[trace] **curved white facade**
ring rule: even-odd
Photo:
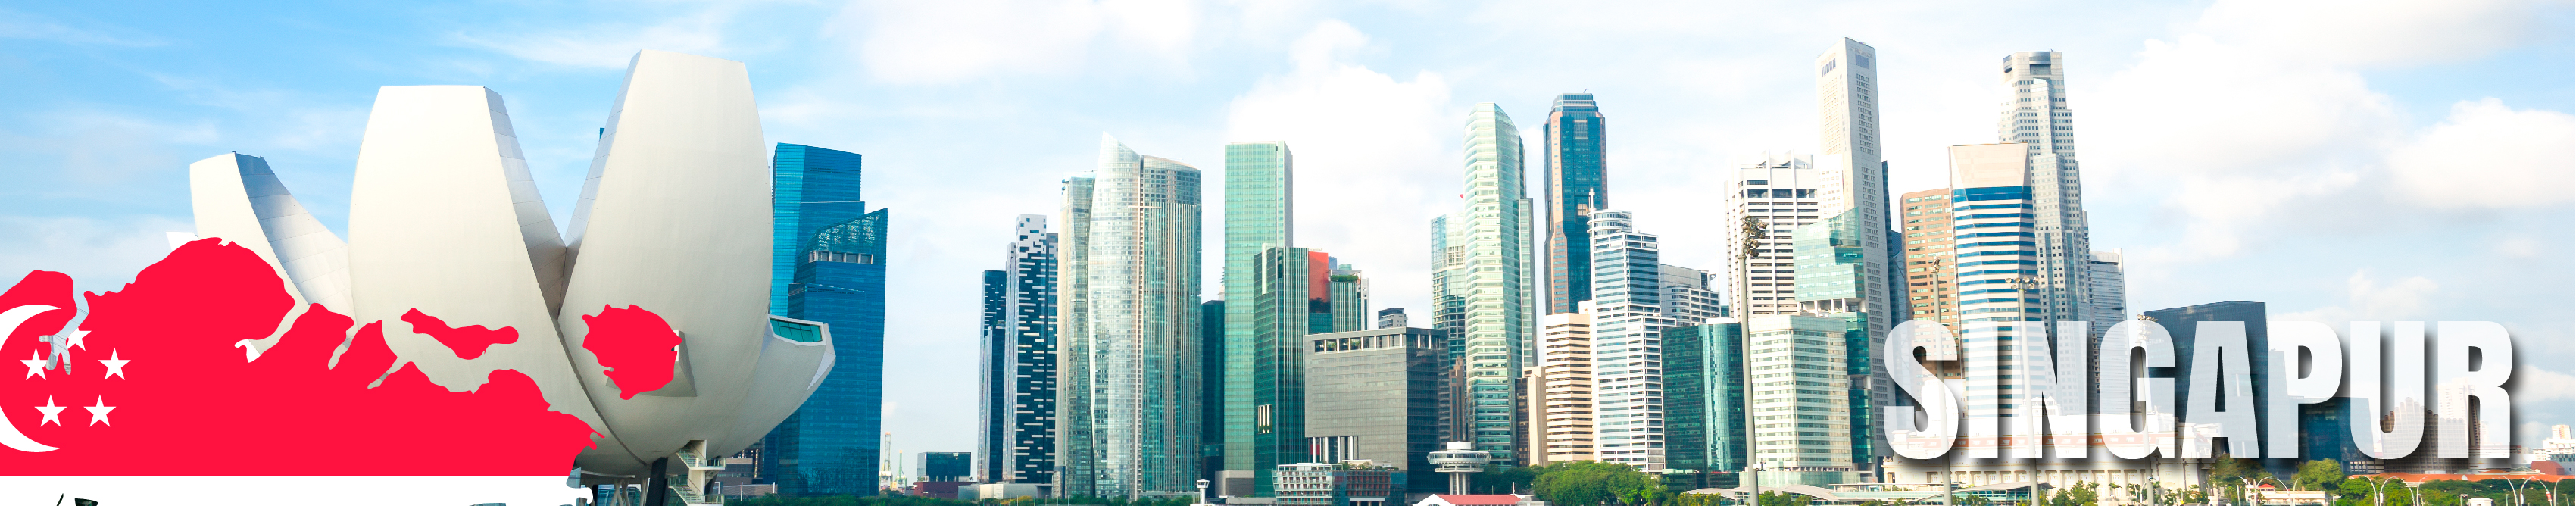
[[[583,452],[573,464],[599,476],[641,476],[659,459],[677,456],[705,459],[694,464],[673,459],[666,471],[683,472],[753,443],[802,404],[834,362],[827,329],[782,337],[766,314],[770,226],[768,158],[745,68],[740,62],[649,50],[637,55],[600,143],[566,243],[538,195],[500,95],[478,86],[383,87],[369,119],[356,169],[346,247],[301,209],[259,158],[233,154],[202,160],[190,168],[200,236],[235,238],[274,263],[298,295],[364,322],[382,322],[388,346],[439,384],[458,391],[477,387],[495,369],[514,369],[535,379],[552,409],[579,417],[601,433],[597,447]],[[632,305],[655,313],[681,334],[672,380],[660,388],[625,397],[583,341],[589,329],[582,317]],[[492,345],[471,361],[401,319],[414,308],[453,327],[513,328],[516,341]]]
[[[261,158],[229,152],[190,164],[191,198],[198,237],[221,237],[247,247],[272,264],[291,285],[290,293],[299,303],[319,303],[338,312],[351,308],[346,244],[305,210]]]

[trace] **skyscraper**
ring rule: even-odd
[[[1465,134],[1464,210],[1434,222],[1435,247],[1434,304],[1456,304],[1458,314],[1452,334],[1451,355],[1463,358],[1461,396],[1471,410],[1462,426],[1467,441],[1503,462],[1521,462],[1520,452],[1526,445],[1521,403],[1521,367],[1530,355],[1536,322],[1535,281],[1528,232],[1533,224],[1524,190],[1523,145],[1510,118],[1494,103],[1480,103],[1472,109]]]
[[[1543,326],[1529,386],[1533,400],[1530,410],[1532,447],[1528,455],[1530,465],[1544,465],[1556,462],[1599,461],[1595,348],[1591,311],[1541,315]]]
[[[1702,474],[1739,471],[1746,466],[1748,436],[1745,431],[1745,387],[1742,325],[1730,318],[1702,324],[1671,327],[1663,331],[1666,449],[1666,468],[1670,470],[1697,470]],[[1704,486],[1722,486],[1718,483],[1700,483]],[[1668,481],[1677,475],[1666,475]]]
[[[1604,118],[1591,93],[1559,94],[1544,126],[1545,181],[1547,194],[1547,249],[1549,257],[1549,290],[1546,313],[1564,313],[1578,311],[1576,303],[1591,299],[1589,247],[1587,216],[1593,211],[1607,208],[1609,199],[1607,176]]]
[[[1065,496],[1099,496],[1097,485],[1099,452],[1093,436],[1093,387],[1091,361],[1093,350],[1089,320],[1090,310],[1089,265],[1094,196],[1098,185],[1097,178],[1087,174],[1069,177],[1063,181],[1060,217],[1065,228],[1060,238],[1060,282],[1057,307],[1063,317],[1058,328],[1059,340],[1057,424],[1058,445],[1057,494]]]
[[[992,483],[1052,483],[1055,466],[1058,341],[1056,234],[1048,232],[1044,215],[1019,215],[1014,231],[1016,239],[1006,247],[1002,270],[985,271],[987,308],[984,345],[982,446],[977,454],[981,459],[977,474]]]
[[[1227,360],[1221,373],[1211,371],[1228,389],[1221,402],[1225,418],[1206,422],[1222,424],[1223,440],[1211,442],[1221,444],[1225,470],[1256,470],[1254,458],[1254,357],[1262,352],[1256,348],[1255,304],[1251,303],[1259,290],[1262,274],[1255,268],[1262,251],[1275,247],[1293,247],[1293,155],[1283,142],[1237,142],[1226,145],[1223,195],[1225,240],[1222,277],[1224,300],[1237,302],[1226,306],[1223,339]]]
[[[1752,316],[1746,324],[1748,409],[1752,412],[1751,455],[1765,466],[1760,478],[1764,485],[1848,483],[1855,469],[1851,440],[1859,420],[1851,415],[1845,337],[1850,324],[1842,319],[1787,315]]]
[[[2038,257],[2039,318],[2051,321],[2090,321],[2086,278],[2091,272],[2088,220],[2082,204],[2079,165],[2076,158],[2071,111],[2067,104],[2064,54],[2053,51],[2015,53],[2003,58],[2001,79],[2010,91],[1998,121],[1999,143],[2023,143],[2029,159],[2029,186]]]
[[[2087,312],[2088,320],[2092,322],[2091,332],[2098,335],[2110,326],[2128,318],[2125,293],[2124,257],[2120,249],[2105,251],[2092,251],[2086,263],[2088,271],[2085,281]]]
[[[1082,336],[1087,385],[1064,387],[1089,390],[1086,410],[1075,412],[1090,419],[1087,433],[1068,437],[1088,437],[1094,458],[1090,491],[1100,496],[1135,497],[1194,494],[1199,462],[1199,321],[1200,172],[1176,160],[1139,155],[1106,134],[1088,209],[1091,221],[1085,272],[1088,331]]]
[[[1582,309],[1591,316],[1597,369],[1594,420],[1599,440],[1598,461],[1625,464],[1650,472],[1663,469],[1664,440],[1663,397],[1660,332],[1676,322],[1663,312],[1659,237],[1635,231],[1633,213],[1617,210],[1595,210],[1590,218],[1592,298]]]
[[[1950,188],[1940,188],[1902,194],[1904,264],[1906,297],[1911,308],[1910,319],[1933,320],[1955,330],[1959,324],[1959,289],[1956,284],[1953,254],[1954,236]]]
[[[823,228],[864,215],[864,204],[860,195],[862,178],[860,154],[793,144],[776,144],[773,159],[772,207],[773,259],[771,272],[770,313],[784,316],[798,257],[809,247],[813,234]]]
[[[1818,221],[1839,211],[1820,211],[1819,189],[1826,182],[1805,156],[1766,154],[1764,158],[1740,165],[1729,199],[1735,204],[1729,208],[1725,259],[1734,264],[1726,297],[1735,301],[1730,308],[1738,316],[1797,313],[1796,266],[1792,258],[1792,234],[1795,229]],[[1742,226],[1749,219],[1759,219],[1764,225],[1761,238],[1748,238]]]
[[[1320,286],[1314,281],[1329,262],[1326,255],[1301,248],[1273,246],[1258,253],[1252,270],[1258,275],[1255,294],[1243,302],[1255,308],[1251,313],[1255,354],[1251,358],[1253,373],[1253,476],[1256,496],[1272,496],[1273,474],[1278,465],[1306,462],[1309,455],[1304,429],[1305,336],[1314,332],[1314,307],[1317,297],[1329,297],[1329,286]]]
[[[1875,49],[1847,38],[1817,59],[1821,142],[1815,166],[1828,183],[1819,191],[1825,216],[1849,213],[1849,231],[1857,246],[1858,258],[1843,263],[1852,266],[1854,285],[1842,303],[1845,312],[1856,313],[1865,335],[1851,341],[1859,347],[1848,351],[1857,361],[1850,364],[1856,376],[1853,388],[1867,392],[1873,406],[1892,402],[1892,389],[1870,381],[1867,372],[1878,368],[1880,359],[1871,349],[1898,319],[1893,298],[1901,293],[1889,286],[1893,278],[1888,257],[1891,225],[1888,217],[1887,166],[1883,159]],[[1869,449],[1884,446],[1883,441],[1859,447],[1853,458],[1865,471],[1876,466]],[[1873,440],[1882,436],[1862,419],[1856,419],[1855,432]],[[1811,305],[1825,301],[1801,299]]]
[[[782,316],[826,324],[837,353],[832,369],[810,398],[766,436],[763,468],[771,473],[783,495],[872,494],[878,488],[880,444],[875,435],[881,426],[884,303],[886,276],[886,209],[861,213],[858,154],[780,143],[773,161],[774,252],[783,249],[790,254],[772,259],[786,261],[787,283],[771,290],[785,295],[778,308]],[[773,277],[781,266],[773,265]]]

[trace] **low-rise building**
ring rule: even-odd
[[[1385,466],[1366,460],[1353,460],[1334,464],[1318,463],[1285,464],[1277,467],[1273,474],[1273,486],[1279,506],[1389,506],[1390,500],[1400,501],[1404,473],[1401,469]]]

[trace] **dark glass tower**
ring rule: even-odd
[[[763,467],[785,495],[874,495],[878,487],[882,398],[883,329],[885,292],[886,210],[864,212],[859,197],[859,154],[781,143],[774,161],[773,193],[776,230],[773,249],[786,253],[775,258],[788,276],[773,288],[773,309],[783,316],[826,324],[837,353],[832,370],[802,406],[764,438]]]
[[[1006,247],[1002,270],[984,271],[985,310],[982,375],[980,475],[987,483],[1053,483],[1056,464],[1057,368],[1058,364],[1057,289],[1057,235],[1048,231],[1044,215],[1019,215],[1014,231],[1016,239]]]
[[[1578,311],[1578,303],[1591,299],[1590,246],[1587,215],[1608,205],[1604,117],[1590,93],[1560,94],[1545,124],[1544,141],[1548,206],[1549,295],[1547,313],[1569,313]]]
[[[1716,473],[1731,473],[1746,466],[1748,436],[1744,429],[1746,400],[1742,342],[1742,325],[1732,322],[1664,328],[1662,338],[1665,397],[1666,469],[1699,471],[1699,479],[1717,481],[1694,484],[1701,487],[1736,487],[1729,477],[1712,476]],[[1682,478],[1688,474],[1666,475],[1667,480]]]

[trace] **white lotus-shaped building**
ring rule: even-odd
[[[575,210],[563,234],[539,197],[500,95],[479,86],[385,86],[373,106],[357,163],[345,244],[304,210],[260,158],[230,153],[196,162],[190,172],[197,233],[245,245],[275,264],[297,298],[365,322],[385,322],[385,338],[396,354],[451,390],[473,389],[494,369],[514,369],[535,378],[553,409],[585,420],[601,434],[597,447],[580,454],[576,465],[595,482],[687,473],[702,477],[724,457],[754,443],[806,400],[832,364],[834,350],[817,325],[767,316],[771,218],[769,159],[745,66],[736,61],[648,50],[636,56],[603,132]],[[625,365],[627,374],[661,365],[603,356],[584,345],[592,317],[627,307],[651,311],[679,335],[669,380],[645,391],[611,379],[610,368]],[[516,339],[473,352],[443,344],[404,322],[415,309],[455,327],[513,328]],[[509,452],[508,448],[458,448],[464,452]]]

